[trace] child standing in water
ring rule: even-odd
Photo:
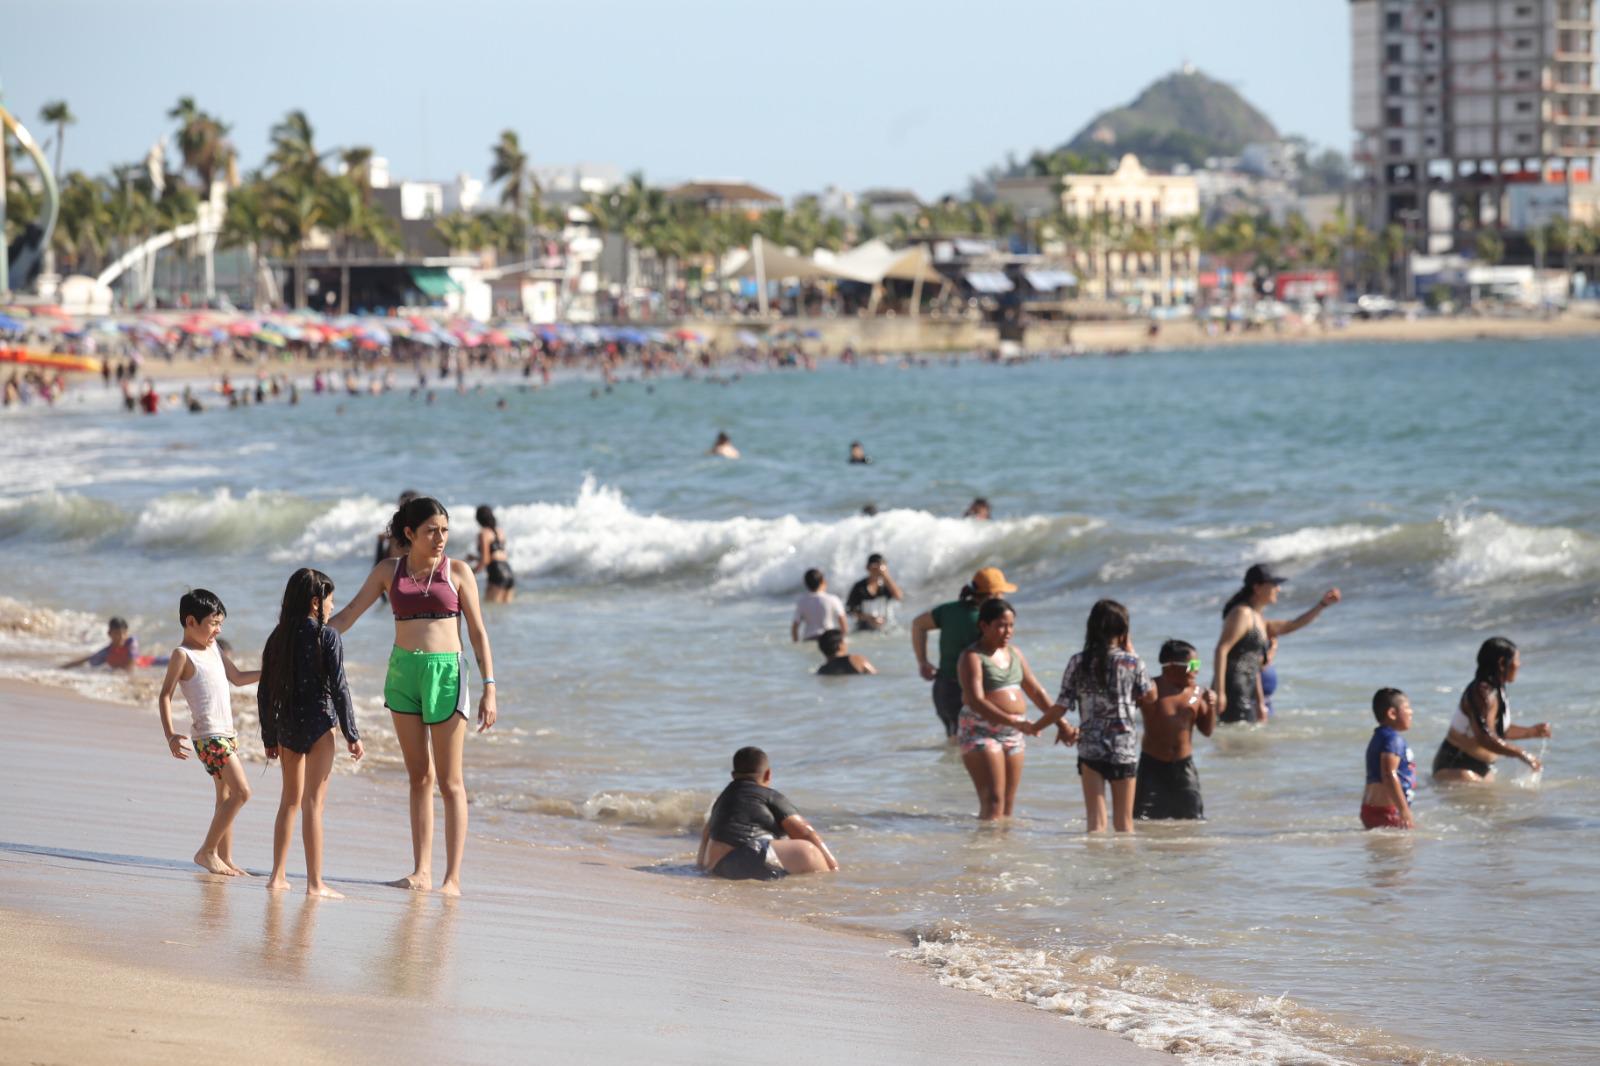
[[[1195,680],[1202,663],[1194,646],[1181,640],[1167,640],[1160,650],[1161,671],[1156,680],[1156,698],[1148,704],[1141,704],[1145,728],[1139,759],[1134,800],[1134,818],[1144,820],[1205,818],[1198,774],[1193,761],[1192,735],[1196,728],[1207,737],[1213,734],[1217,716],[1215,693],[1198,686]]]
[[[211,873],[234,876],[248,873],[234,864],[231,855],[231,829],[234,820],[251,794],[238,752],[228,685],[245,686],[259,681],[260,671],[240,671],[218,645],[227,610],[215,593],[195,588],[180,599],[180,622],[183,627],[183,641],[171,654],[158,698],[160,718],[171,755],[178,760],[188,759],[181,734],[175,732],[172,721],[172,693],[180,687],[193,718],[190,735],[195,754],[213,780],[216,795],[213,819],[194,861]]]
[[[1373,696],[1372,709],[1378,724],[1369,743],[1366,754],[1366,781],[1360,813],[1362,824],[1367,830],[1383,827],[1410,829],[1415,825],[1410,803],[1415,783],[1415,760],[1412,750],[1401,735],[1410,728],[1413,711],[1405,694],[1396,688],[1381,688]]]
[[[343,895],[325,885],[322,876],[322,810],[334,755],[333,727],[339,727],[353,760],[363,755],[342,659],[342,639],[337,631],[325,625],[332,608],[333,581],[320,571],[303,567],[291,576],[284,592],[279,621],[263,651],[258,703],[263,743],[269,760],[282,755],[282,792],[274,829],[274,855],[268,890],[289,889],[285,868],[296,807],[301,811],[307,873],[307,895],[341,899]]]
[[[1104,831],[1107,823],[1105,788],[1111,786],[1114,828],[1119,832],[1131,832],[1139,750],[1135,729],[1137,711],[1153,706],[1158,696],[1142,662],[1133,651],[1127,608],[1107,598],[1094,604],[1088,619],[1083,650],[1068,661],[1055,707],[1035,726],[1036,733],[1059,721],[1070,708],[1080,713],[1077,766],[1085,799],[1088,832]],[[1070,736],[1064,735],[1057,739],[1072,744]]]

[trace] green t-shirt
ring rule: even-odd
[[[931,615],[939,631],[939,676],[953,680],[957,680],[959,660],[963,651],[978,639],[978,605],[958,600],[939,605],[932,610]]]

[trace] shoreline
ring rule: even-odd
[[[257,1061],[323,1061],[385,1058],[424,1050],[450,1061],[500,1062],[534,1045],[565,1060],[606,1058],[630,1062],[702,1062],[730,1037],[746,1040],[756,1010],[797,1018],[796,1029],[762,1028],[763,1057],[796,1063],[860,1057],[913,1064],[940,1057],[1075,1055],[1097,1063],[1158,1064],[1171,1056],[1020,1003],[966,994],[941,984],[925,966],[886,953],[884,936],[821,927],[672,891],[670,870],[624,866],[598,848],[557,851],[497,838],[493,811],[475,811],[463,900],[402,892],[380,884],[406,857],[403,795],[366,774],[335,777],[326,817],[330,878],[349,898],[323,902],[305,897],[298,853],[289,863],[295,892],[267,893],[263,880],[206,875],[186,860],[209,815],[211,794],[196,764],[169,759],[148,743],[149,726],[127,708],[36,683],[0,679],[11,737],[0,758],[0,802],[9,813],[0,855],[7,972],[38,975],[6,991],[0,1027],[6,1045],[27,1058],[167,1060],[175,1047],[206,1054],[217,1038],[191,1009],[170,1006],[191,998],[246,1006],[237,1037],[270,1036],[274,1050]],[[240,816],[236,859],[254,872],[266,869],[277,779],[250,765],[251,801]],[[306,1025],[282,1034],[273,1020],[287,1014]]]
[[[1526,342],[1600,335],[1600,318],[1569,313],[1548,318],[1442,317],[1416,319],[1354,320],[1339,328],[1327,329],[1297,324],[1210,335],[1195,321],[1163,322],[1156,338],[1148,336],[1148,320],[1089,321],[1072,324],[1039,323],[1029,328],[1022,357],[1119,355],[1215,350],[1266,345],[1403,344],[1474,341]],[[162,381],[214,381],[224,373],[236,376],[241,387],[259,371],[293,375],[345,369],[351,365],[343,356],[319,359],[275,355],[263,362],[225,362],[215,358],[142,361],[138,377]],[[863,358],[914,356],[947,359],[978,358],[997,343],[988,327],[979,341],[946,348],[897,347],[875,348],[851,331],[853,320],[826,320],[839,339],[834,348],[807,341],[806,351],[823,362],[837,361],[839,347],[854,343]],[[65,371],[68,380],[82,386],[100,375],[86,371]],[[705,329],[734,328],[725,323],[693,323]],[[510,369],[521,367],[516,355],[511,355]],[[390,362],[385,367],[411,366]]]

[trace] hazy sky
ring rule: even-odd
[[[292,107],[307,110],[322,146],[370,144],[398,177],[447,178],[462,170],[486,176],[490,145],[503,128],[515,128],[535,163],[612,162],[658,181],[741,176],[787,196],[833,184],[854,189],[907,185],[926,197],[965,189],[967,178],[1006,156],[1062,143],[1100,110],[1129,101],[1142,87],[1186,61],[1238,88],[1283,130],[1349,149],[1348,0],[853,0],[582,0],[0,0],[0,88],[4,102],[44,139],[39,106],[64,97],[80,120],[67,131],[65,167],[101,171],[114,162],[138,159],[172,124],[164,114],[185,93],[228,122],[245,166],[261,161],[271,124]]]

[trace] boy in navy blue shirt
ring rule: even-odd
[[[1415,761],[1413,753],[1401,735],[1412,723],[1412,710],[1405,693],[1393,688],[1382,688],[1375,693],[1372,703],[1373,712],[1378,723],[1366,751],[1366,783],[1360,814],[1363,826],[1368,829],[1383,827],[1411,829],[1414,825],[1410,802],[1415,782]]]

